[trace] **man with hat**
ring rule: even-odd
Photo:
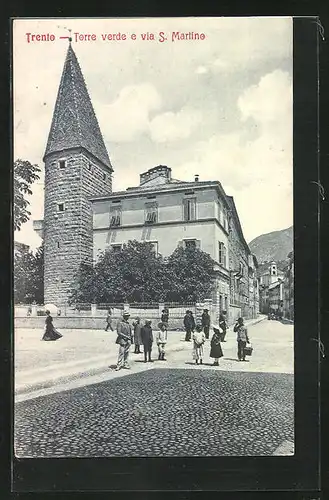
[[[117,325],[117,338],[116,343],[119,344],[119,349],[118,360],[116,369],[117,371],[122,368],[131,369],[128,363],[129,351],[133,338],[132,328],[128,321],[130,315],[126,310],[123,314],[122,321],[119,321]]]

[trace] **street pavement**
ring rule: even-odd
[[[143,355],[131,354],[131,370],[114,371],[116,357],[115,332],[65,332],[65,336],[57,342],[40,342],[36,334],[28,347],[23,337],[25,332],[18,331],[15,361],[17,369],[16,384],[23,383],[24,373],[44,369],[38,375],[46,380],[49,374],[46,369],[50,362],[54,373],[69,363],[82,363],[89,376],[73,378],[30,390],[24,389],[16,394],[15,417],[15,452],[18,457],[64,457],[129,456],[282,455],[293,454],[294,405],[293,388],[293,326],[265,320],[248,328],[254,352],[247,362],[237,362],[235,333],[230,329],[227,333],[227,342],[222,344],[224,355],[218,368],[213,366],[209,355],[210,345],[206,342],[204,364],[196,366],[192,358],[192,343],[184,342],[182,333],[171,332],[166,362],[142,363]],[[90,370],[91,360],[100,356],[100,351],[106,362],[99,372]],[[33,370],[27,358],[37,366]],[[155,345],[153,358],[157,358]],[[78,339],[77,350],[73,348]],[[52,382],[58,381],[54,374]]]

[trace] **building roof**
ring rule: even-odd
[[[52,121],[45,153],[44,158],[51,153],[73,148],[80,147],[85,149],[98,159],[99,161],[111,170],[113,170],[111,164],[98,123],[78,61],[71,44],[69,45],[60,83]]]
[[[114,198],[136,196],[143,194],[155,194],[161,192],[169,192],[183,190],[188,190],[203,189],[207,187],[217,189],[227,204],[229,209],[229,205],[226,199],[226,195],[219,181],[197,181],[189,182],[173,179],[170,181],[162,184],[128,187],[126,190],[113,192],[105,195],[93,197],[90,199],[93,201],[103,201]]]

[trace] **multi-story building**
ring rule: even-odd
[[[273,261],[272,261],[266,270],[258,276],[259,284],[259,304],[260,312],[267,315],[270,311],[269,292],[269,286],[278,282],[278,280],[283,281],[284,279],[284,273],[277,268],[277,264]]]
[[[268,286],[268,296],[269,308],[269,312],[274,314],[281,318],[283,317],[283,310],[284,300],[283,302],[284,294],[284,280],[279,279]]]
[[[92,199],[93,207],[93,218],[94,258],[107,248],[119,249],[130,240],[146,241],[153,244],[155,252],[167,257],[179,246],[198,248],[208,253],[215,262],[216,296],[212,298],[218,303],[218,311],[229,310],[229,286],[230,280],[228,242],[228,213],[230,208],[224,191],[219,181],[199,181],[198,175],[190,182],[179,181],[172,178],[171,169],[166,166],[160,165],[140,174],[140,185]]]
[[[257,260],[255,256],[249,253],[248,264],[249,291],[249,314],[251,318],[256,318],[259,313],[259,285],[257,277],[257,270],[258,264]]]

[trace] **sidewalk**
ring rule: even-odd
[[[118,347],[115,343],[116,337],[116,332],[106,332],[102,330],[61,330],[64,337],[55,342],[41,342],[43,331],[38,329],[20,329],[15,332],[15,401],[26,399],[47,393],[51,393],[69,389],[73,383],[74,387],[88,385],[97,381],[107,380],[158,367],[164,368],[167,364],[162,362],[150,363],[143,363],[143,355],[134,355],[132,346],[130,356],[131,370],[125,370],[115,371]],[[184,341],[185,333],[169,331],[166,352],[171,353],[186,350],[187,346]],[[261,321],[266,317],[261,316],[256,319],[245,322],[246,326],[250,326]],[[153,356],[157,360],[157,345],[153,346]]]

